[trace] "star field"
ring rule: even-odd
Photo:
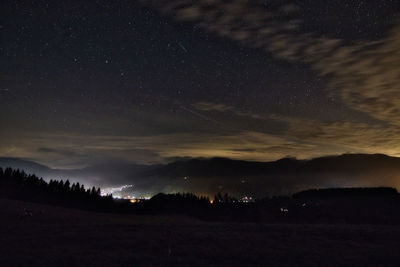
[[[271,13],[271,24],[261,25],[239,12],[231,15],[229,10],[235,10],[235,4],[225,10],[216,4],[228,21],[242,16],[245,21],[224,32],[216,21],[204,23],[209,16],[206,9],[204,15],[193,19],[197,3],[190,10],[174,6],[175,1],[97,1],[90,2],[8,1],[2,4],[0,56],[1,63],[0,112],[1,133],[0,156],[29,158],[56,167],[68,167],[84,166],[108,160],[120,160],[143,163],[164,162],[176,157],[207,157],[220,156],[238,159],[266,161],[288,156],[303,158],[348,152],[383,153],[397,155],[400,144],[397,140],[398,127],[393,106],[385,104],[391,115],[373,103],[373,99],[358,101],[358,91],[345,91],[349,84],[342,81],[338,72],[333,72],[329,61],[324,62],[316,52],[304,53],[304,58],[297,55],[295,61],[289,56],[293,49],[277,42],[294,35],[304,51],[313,51],[313,40],[341,40],[331,52],[350,46],[385,40],[397,22],[400,7],[396,1],[260,1],[258,9],[263,14]],[[262,28],[277,34],[255,41],[250,39]],[[365,93],[360,85],[360,99],[376,97],[371,90]],[[241,28],[246,23],[257,26],[249,31]],[[400,93],[397,88],[388,86],[390,94]],[[353,142],[362,132],[366,135],[360,140]],[[162,10],[170,6],[170,11]]]

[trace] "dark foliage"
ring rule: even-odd
[[[132,203],[128,200],[115,200],[110,196],[104,197],[100,196],[100,188],[85,189],[83,185],[76,183],[72,184],[68,181],[61,181],[51,180],[47,182],[33,175],[29,175],[22,171],[9,168],[4,170],[0,168],[0,197],[85,209],[100,211],[140,214],[183,214],[193,216],[204,220],[219,221],[284,223],[326,223],[331,224],[340,223],[363,224],[400,224],[400,196],[394,188],[346,188],[318,189],[309,190],[297,193],[292,197],[284,196],[261,199],[253,202],[242,202],[227,194],[218,193],[212,202],[206,197],[199,196],[189,193],[165,194],[161,193],[148,200],[142,200]]]
[[[84,209],[99,210],[110,210],[114,204],[111,196],[102,197],[100,194],[100,188],[93,187],[89,189],[85,189],[79,182],[71,184],[69,180],[65,181],[59,180],[51,180],[47,182],[40,178],[34,175],[28,175],[23,171],[7,168],[4,170],[0,167],[0,197],[5,198],[16,199],[41,203],[53,204],[62,206],[73,207]]]

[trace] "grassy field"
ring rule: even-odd
[[[209,223],[182,216],[142,216],[96,213],[1,199],[0,204],[0,266],[46,266],[50,265],[65,266],[77,265],[116,266],[188,265],[195,266],[334,266],[342,265],[367,266],[398,266],[400,259],[400,226],[316,225],[285,225],[222,223]],[[32,216],[25,215],[25,209],[32,211]]]

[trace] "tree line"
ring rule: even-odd
[[[218,193],[212,203],[208,197],[200,196],[190,193],[184,193],[168,194],[160,193],[154,196],[150,200],[132,203],[128,200],[114,200],[111,195],[105,196],[100,196],[100,188],[93,187],[86,189],[80,182],[70,184],[69,180],[52,180],[48,182],[32,174],[27,174],[23,171],[8,168],[4,169],[0,168],[0,198],[7,198],[97,211],[138,214],[182,214],[196,217],[204,220],[219,221],[265,222],[274,223],[355,223],[400,224],[400,197],[395,188],[340,188],[312,190],[303,191],[292,196],[281,196],[261,199],[246,203],[241,202],[229,195]]]
[[[7,169],[0,168],[0,197],[43,203],[53,204],[70,207],[76,207],[97,210],[103,210],[111,207],[113,203],[111,195],[107,196],[100,196],[100,188],[93,187],[86,189],[80,182],[72,183],[68,180],[51,180],[47,183],[44,179],[33,174],[28,174],[18,169],[6,168]]]

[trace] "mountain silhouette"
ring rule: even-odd
[[[161,192],[168,193],[172,192],[187,191],[209,195],[219,191],[224,191],[240,195],[247,194],[259,195],[268,194],[288,194],[311,188],[351,186],[396,186],[396,174],[400,173],[400,158],[379,154],[344,154],[339,156],[329,156],[316,158],[308,160],[299,160],[292,158],[285,158],[271,162],[259,162],[235,160],[224,158],[198,158],[179,160],[167,164],[145,165],[123,162],[108,162],[79,169],[69,170],[53,169],[29,160],[14,158],[0,158],[0,167],[10,167],[23,169],[29,173],[34,173],[47,179],[64,178],[73,181],[80,181],[89,186],[97,186],[106,187],[132,184],[135,191],[152,195]]]

